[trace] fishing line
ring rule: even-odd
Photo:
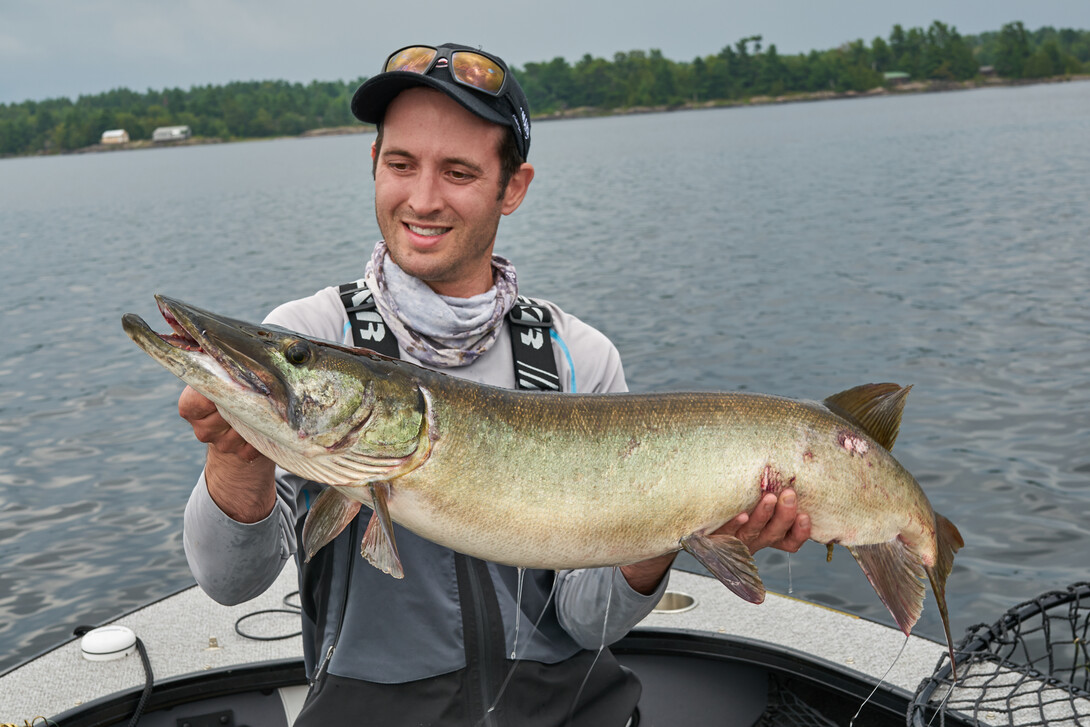
[[[519,623],[519,617],[521,613],[521,605],[524,569],[519,567],[518,593],[516,611],[515,641],[511,654],[512,664],[495,698],[475,726],[480,727],[486,719],[496,708],[511,680],[518,665],[522,659],[517,656],[517,647]],[[531,626],[531,630],[524,647],[524,653],[539,626],[555,596],[559,578],[554,574],[552,585],[541,612]]]
[[[515,626],[512,651],[510,658],[515,660],[516,658],[522,609],[521,604],[523,592],[524,574],[526,570],[522,567],[517,567],[518,577]]]
[[[945,707],[952,694],[955,684],[956,683],[951,683],[947,693],[936,708],[937,709],[928,723],[928,727],[930,727],[939,716],[945,714]],[[941,723],[945,724],[944,718]]]
[[[908,644],[909,638],[907,634],[901,648],[895,658],[881,678],[861,705],[855,714],[849,722],[849,727],[854,727],[855,720],[858,718],[862,710],[882,685],[900,658]]]
[[[618,571],[618,566],[613,566],[607,594],[600,645],[590,666],[576,694],[568,713],[565,724],[570,727],[574,716],[574,712],[578,704],[579,700],[593,670],[605,648],[609,614],[613,590],[613,583]]]

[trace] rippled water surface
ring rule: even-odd
[[[816,399],[869,380],[914,384],[895,453],[966,538],[947,589],[955,636],[1025,598],[1090,577],[1090,246],[1087,210],[1090,206],[1090,82],[916,96],[538,123],[531,156],[538,172],[526,204],[501,225],[498,251],[516,260],[524,293],[551,298],[608,333],[619,346],[633,390],[737,389]],[[367,135],[0,161],[0,337],[5,349],[0,361],[0,670],[65,638],[77,624],[96,623],[191,583],[181,548],[181,514],[204,454],[175,410],[181,384],[136,348],[120,330],[122,312],[158,320],[152,296],[160,291],[236,317],[258,319],[278,303],[360,275],[375,238]],[[848,554],[843,550],[826,566],[823,547],[811,543],[796,556],[762,551],[760,570],[768,587],[890,623],[889,616]],[[929,596],[918,630],[941,639],[941,627]]]

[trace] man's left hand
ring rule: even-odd
[[[739,539],[754,553],[763,548],[770,547],[789,552],[797,552],[810,536],[810,518],[806,513],[798,513],[797,495],[794,490],[786,489],[778,496],[767,492],[751,513],[741,513],[710,535],[733,535]]]
[[[717,535],[732,535],[739,539],[754,553],[765,547],[771,547],[790,552],[797,552],[810,536],[810,519],[807,514],[798,512],[797,496],[794,490],[787,489],[778,496],[767,492],[751,513],[740,514],[710,534],[711,538]],[[667,555],[622,567],[622,572],[634,590],[646,594],[653,593],[678,554],[672,553]]]

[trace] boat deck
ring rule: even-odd
[[[802,652],[859,673],[869,679],[881,677],[894,662],[905,638],[889,627],[771,593],[765,603],[757,607],[736,598],[714,579],[674,570],[670,588],[695,597],[695,607],[680,613],[652,613],[638,628],[732,635]],[[156,681],[192,673],[260,662],[302,658],[300,638],[266,641],[249,639],[235,633],[237,619],[260,611],[285,609],[284,599],[297,589],[295,568],[288,566],[266,594],[234,608],[216,604],[196,586],[130,613],[112,622],[132,629],[145,645]],[[83,659],[78,637],[0,677],[0,721],[21,724],[39,715],[51,717],[105,695],[140,687],[146,682],[141,660],[136,654],[114,661],[94,662]],[[911,694],[932,671],[944,648],[926,639],[912,637],[886,680]],[[298,633],[299,617],[294,613],[272,612],[247,619],[241,626],[247,633],[264,637]]]
[[[626,641],[642,642],[641,649],[666,636],[729,643],[731,658],[744,663],[755,653],[752,663],[763,666],[771,659],[835,674],[854,685],[853,690],[885,680],[885,690],[910,701],[923,680],[931,676],[946,647],[922,637],[904,637],[897,629],[772,592],[761,606],[743,602],[712,578],[674,570],[671,575],[670,591],[691,595],[696,602],[687,610],[651,613],[618,648],[619,658]],[[236,634],[236,623],[246,616],[241,628],[251,636],[272,637],[298,634],[299,615],[285,607],[285,599],[297,589],[295,566],[289,565],[268,592],[242,605],[227,608],[212,601],[196,586],[122,616],[112,623],[130,628],[144,642],[157,684],[178,677],[250,664],[301,660],[302,648],[299,636],[277,640],[257,640]],[[37,716],[51,718],[108,695],[142,688],[146,681],[141,659],[135,654],[113,661],[89,661],[83,658],[78,637],[0,676],[0,723],[43,725]],[[304,685],[280,688],[279,693],[290,723],[305,698]]]

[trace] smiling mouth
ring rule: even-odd
[[[409,230],[415,234],[426,237],[437,237],[450,231],[453,228],[447,227],[424,227],[405,222],[405,225]]]

